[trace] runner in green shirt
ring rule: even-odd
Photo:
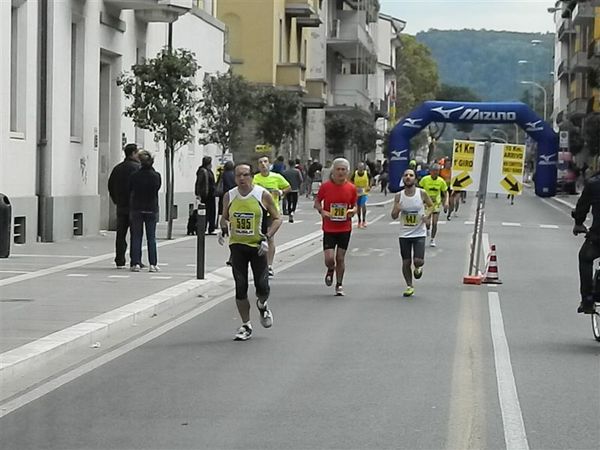
[[[431,237],[429,246],[434,247],[436,246],[435,239],[437,232],[437,226],[442,203],[445,214],[448,210],[448,201],[447,185],[444,179],[439,176],[440,170],[440,165],[436,163],[431,166],[430,174],[422,178],[419,183],[419,186],[425,190],[433,202],[432,212],[426,223],[427,233]]]
[[[254,175],[254,184],[263,187],[272,195],[277,211],[279,211],[279,204],[284,195],[291,189],[289,183],[281,174],[270,171],[270,164],[269,159],[266,155],[258,159],[259,172]],[[268,255],[269,276],[273,278],[274,274],[272,266],[276,249],[276,245],[274,240],[272,237],[268,240],[269,246]]]

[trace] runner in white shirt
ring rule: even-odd
[[[407,169],[404,173],[402,179],[405,188],[395,195],[391,216],[395,220],[399,218],[402,226],[399,239],[400,249],[402,260],[402,272],[408,288],[402,293],[406,297],[414,295],[415,290],[413,286],[413,273],[415,279],[421,278],[424,262],[426,231],[426,222],[432,210],[433,202],[424,190],[416,187],[416,172],[412,169]],[[414,272],[412,267],[414,263]]]

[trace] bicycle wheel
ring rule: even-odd
[[[592,329],[594,336],[595,339],[599,342],[600,342],[600,316],[598,313],[598,308],[600,308],[600,303],[596,303],[595,305],[596,311],[596,313],[592,314],[591,317],[592,325]]]

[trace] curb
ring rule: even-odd
[[[84,347],[92,347],[116,332],[135,326],[142,321],[146,320],[207,291],[226,281],[233,280],[230,267],[223,266],[207,274],[204,280],[192,279],[155,293],[118,308],[51,334],[16,348],[0,354],[0,386],[4,386],[22,377],[30,371],[38,369],[51,360],[72,350]],[[278,252],[282,253],[321,237],[323,231],[319,230],[278,246]],[[105,254],[90,258],[95,261],[105,258]]]
[[[6,352],[0,355],[0,386],[21,377],[28,371],[38,369],[51,359],[65,354],[71,350],[85,346],[91,346],[118,331],[134,326],[141,321],[152,317],[190,298],[198,295],[224,279],[209,275],[203,280],[190,280],[158,292],[106,313],[56,332],[32,342]]]

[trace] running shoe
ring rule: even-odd
[[[265,328],[270,328],[273,323],[273,313],[269,310],[266,302],[261,304],[260,300],[257,299],[257,307],[259,311],[260,315],[260,321],[261,325]]]
[[[271,266],[269,266],[268,270],[268,274],[269,278],[275,277],[274,276],[274,272]]]
[[[252,329],[250,325],[248,324],[243,324],[237,331],[234,337],[234,340],[239,341],[244,341],[250,339],[252,335]]]
[[[363,226],[362,224],[363,228],[365,228],[367,227],[367,222],[365,221],[363,221]]]
[[[160,270],[160,268],[156,265],[150,265],[149,268],[149,272],[153,273],[161,271]]]
[[[335,289],[335,295],[338,296],[343,296],[345,295],[344,290],[342,285],[337,285]]]
[[[325,282],[326,286],[330,286],[333,284],[333,280],[334,270],[332,269],[328,269],[325,278]]]
[[[434,239],[431,239],[430,242],[430,247],[436,247],[436,244]]]
[[[422,276],[423,270],[422,266],[420,267],[415,267],[413,273],[415,279],[420,279]]]
[[[139,264],[135,264],[130,267],[131,272],[140,272],[141,267],[140,266]]]
[[[403,296],[406,297],[410,297],[410,296],[414,295],[415,291],[416,290],[412,287],[408,287],[403,293]]]

